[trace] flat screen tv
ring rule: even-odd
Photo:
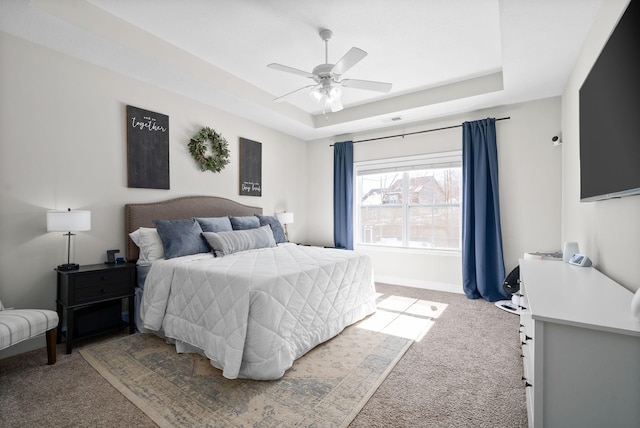
[[[579,96],[580,150],[580,173],[581,201],[592,201],[640,194],[640,17],[639,0],[632,0],[619,21],[580,89]]]

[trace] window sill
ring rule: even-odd
[[[421,253],[431,255],[444,256],[461,257],[461,250],[432,249],[428,248],[406,247],[385,246],[379,245],[357,244],[354,247],[355,250],[382,252],[387,252],[411,254],[419,254]]]

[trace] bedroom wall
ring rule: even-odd
[[[580,194],[579,136],[579,90],[587,75],[629,2],[628,0],[610,0],[602,3],[591,30],[586,39],[581,53],[562,97],[563,165],[562,190],[563,194],[562,215],[562,234],[563,240],[577,241],[581,252],[588,255],[599,270],[631,291],[640,289],[640,264],[636,261],[640,253],[640,196],[633,196],[620,199],[583,203],[579,202]]]
[[[261,206],[266,214],[287,210],[296,213],[295,222],[289,229],[291,240],[305,240],[307,199],[307,145],[302,141],[202,104],[0,32],[0,91],[0,298],[6,307],[55,309],[56,281],[54,267],[66,261],[65,239],[62,233],[46,233],[46,211],[52,209],[89,209],[92,214],[92,231],[78,233],[75,239],[73,261],[83,264],[103,263],[107,249],[125,250],[123,207],[125,203],[155,201],[186,195],[213,195],[226,197],[246,204]],[[170,123],[170,190],[127,188],[125,108],[128,104],[168,115]],[[227,139],[231,152],[231,162],[221,173],[201,172],[187,150],[188,140],[203,126],[213,127]],[[238,196],[238,140],[240,136],[262,143],[263,164],[263,197]],[[29,343],[31,348],[45,345],[41,343]]]
[[[383,131],[344,136],[331,140],[315,141],[309,144],[309,186],[315,196],[309,198],[309,228],[307,236],[310,243],[328,245],[333,244],[333,223],[323,219],[332,219],[333,148],[328,145],[337,141],[366,139],[456,125],[465,121],[493,117],[512,117],[496,123],[499,160],[499,183],[504,257],[507,273],[516,266],[525,251],[552,251],[561,249],[560,229],[561,225],[561,148],[553,146],[551,138],[560,132],[560,96],[531,102],[478,111],[399,128],[389,128]],[[371,255],[377,281],[387,282],[457,292],[462,292],[461,256],[459,252],[440,252],[425,250],[386,249],[362,246],[356,249]],[[455,150],[461,150],[462,138],[461,127],[411,136],[354,144],[354,160],[360,161]]]

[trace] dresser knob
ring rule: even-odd
[[[525,387],[532,387],[533,385],[527,382],[525,382]]]
[[[526,335],[525,336],[525,341],[529,340],[533,339],[532,338]]]

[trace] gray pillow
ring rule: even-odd
[[[226,232],[203,232],[202,235],[208,243],[216,257],[224,256],[230,254],[242,251],[261,248],[275,247],[276,245],[270,226],[263,226],[255,229],[228,231]]]
[[[167,259],[188,255],[208,252],[209,248],[201,236],[202,230],[199,223],[193,219],[186,219],[182,220],[153,220],[162,241],[165,255]]]
[[[275,216],[265,216],[256,214],[256,216],[259,220],[261,226],[269,225],[273,233],[274,237],[276,243],[282,243],[286,242],[286,239],[284,231],[280,222]]]
[[[252,215],[253,216],[242,216],[230,217],[230,220],[233,230],[244,230],[258,228],[260,227],[260,223],[258,218]]]
[[[233,230],[229,217],[217,217],[197,218],[194,219],[199,223],[201,227],[203,232],[216,232],[229,231]]]

